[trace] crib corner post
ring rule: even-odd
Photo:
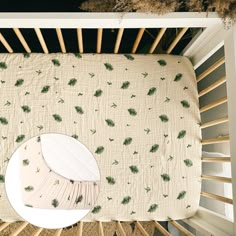
[[[224,42],[225,57],[225,61],[227,84],[228,109],[229,123],[230,146],[231,161],[232,179],[233,197],[234,215],[234,219],[236,218],[236,108],[235,104],[236,100],[236,25],[235,25],[233,26],[232,26],[229,33],[225,39]],[[234,220],[234,235],[236,235],[236,221]]]

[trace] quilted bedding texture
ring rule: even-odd
[[[118,220],[122,221],[143,220],[154,220],[182,219],[194,215],[199,205],[201,182],[201,131],[199,126],[200,118],[196,80],[193,68],[189,60],[182,56],[158,55],[66,54],[11,54],[0,54],[0,219],[7,221],[20,219],[7,200],[5,189],[4,178],[8,162],[15,150],[26,141],[31,138],[46,133],[59,133],[72,136],[80,141],[92,152],[98,163],[101,174],[101,183],[99,196],[92,211],[85,217],[83,221],[103,221]]]

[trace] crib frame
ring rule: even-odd
[[[46,43],[39,28],[55,28],[62,53],[66,53],[66,49],[61,28],[73,28],[77,30],[78,52],[84,53],[82,29],[87,28],[97,29],[96,53],[102,53],[102,37],[103,29],[108,28],[119,28],[116,41],[114,48],[114,53],[119,53],[119,47],[122,37],[124,29],[129,28],[140,28],[139,32],[129,53],[135,53],[144,32],[145,28],[161,28],[161,29],[148,53],[152,53],[160,41],[167,28],[182,28],[168,49],[166,53],[170,54],[188,28],[202,27],[204,30],[196,35],[180,54],[189,57],[196,69],[201,65],[220,48],[224,45],[226,56],[210,67],[196,79],[198,83],[210,73],[224,63],[226,67],[226,76],[209,87],[203,93],[207,93],[225,82],[227,76],[227,97],[226,97],[207,105],[200,110],[201,113],[228,101],[228,116],[201,125],[204,128],[225,122],[229,122],[229,133],[230,137],[223,137],[206,140],[202,140],[202,145],[207,145],[215,143],[230,142],[230,151],[231,157],[214,159],[210,160],[202,156],[202,161],[207,162],[231,162],[232,174],[232,179],[228,178],[213,176],[202,176],[203,179],[232,183],[233,191],[233,199],[229,199],[224,197],[204,192],[200,193],[206,197],[211,198],[234,205],[234,215],[236,218],[236,158],[236,129],[235,125],[236,117],[236,110],[234,102],[236,101],[236,94],[234,90],[236,87],[236,24],[229,29],[225,29],[222,21],[216,13],[171,13],[160,16],[156,14],[136,13],[0,13],[0,24],[1,28],[12,28],[28,54],[32,52],[19,29],[21,28],[34,28],[44,53],[49,53]],[[216,235],[223,236],[236,235],[236,223],[229,220],[215,213],[204,208],[200,207],[196,215],[183,221],[205,235]],[[172,225],[185,235],[193,235],[175,221],[170,221]],[[12,48],[0,32],[0,41],[5,47],[9,53],[13,53]],[[153,224],[163,235],[170,235],[158,222],[154,221]],[[17,235],[24,230],[28,223],[24,221],[20,226],[12,235]],[[136,222],[136,227],[144,236],[148,235],[140,222]],[[122,236],[126,235],[121,222],[117,222],[117,229]],[[103,226],[102,222],[98,222],[98,235],[104,236]],[[78,222],[78,235],[83,235],[83,222]],[[6,222],[0,225],[0,232],[11,224]],[[38,228],[33,235],[39,235],[44,229]],[[63,229],[58,229],[54,234],[59,236]]]

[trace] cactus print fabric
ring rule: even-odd
[[[81,175],[80,181],[71,180],[60,175],[61,174],[48,167],[45,157],[45,148],[43,152],[43,144],[41,141],[44,135],[36,137],[29,140],[19,147],[20,164],[20,171],[21,185],[22,199],[25,205],[25,206],[44,209],[89,209],[94,206],[99,192],[99,184],[100,186],[99,177],[97,180],[91,181],[86,180],[85,176]],[[77,167],[78,172],[82,172],[86,168],[86,164],[80,163]],[[63,157],[68,160],[73,160],[71,158],[73,150],[67,150],[67,156]],[[73,171],[73,166],[68,166],[69,170]],[[71,147],[67,142],[66,147]],[[57,153],[56,149],[54,151],[55,155]],[[88,162],[92,162],[88,158]],[[56,141],[60,140],[58,137]],[[92,175],[94,173],[88,172]],[[55,156],[55,160],[58,158]],[[81,158],[83,162],[83,157],[81,157]]]
[[[5,170],[14,150],[27,140],[44,133],[60,133],[72,136],[86,146],[94,155],[99,165],[101,176],[101,189],[95,206],[83,221],[103,221],[118,220],[122,221],[143,220],[154,220],[182,219],[194,215],[198,208],[200,196],[201,180],[201,143],[200,118],[196,80],[192,65],[187,58],[179,56],[161,55],[63,54],[51,54],[47,55],[39,54],[0,54],[0,142],[1,146],[0,161],[0,218],[16,220],[19,218],[10,205],[7,199],[4,187]]]

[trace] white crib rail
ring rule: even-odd
[[[234,212],[234,216],[236,219],[236,158],[235,160],[236,154],[236,108],[235,103],[236,99],[236,95],[235,91],[236,87],[236,25],[234,25],[230,31],[228,37],[226,37],[225,42],[225,50],[226,70],[227,82],[228,104],[229,127],[230,141],[230,146],[231,160],[232,180],[233,194]],[[236,224],[234,221],[234,236],[236,233]]]

